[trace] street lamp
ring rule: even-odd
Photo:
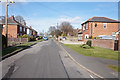
[[[6,32],[6,48],[8,45],[8,7],[11,2],[12,3],[16,3],[14,1],[10,1],[10,3],[9,2],[8,4],[8,0],[6,0],[6,16],[5,20]]]

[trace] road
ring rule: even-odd
[[[30,48],[27,49],[17,54],[19,55],[13,57],[15,58],[14,62],[13,62],[15,66],[14,67],[13,72],[10,76],[10,78],[64,78],[68,79],[73,78],[96,78],[96,77],[88,72],[82,68],[80,67],[70,59],[57,43],[57,42],[53,40],[50,40],[46,41],[40,42]],[[18,56],[21,54],[23,54],[22,56]]]

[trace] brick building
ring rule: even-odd
[[[24,35],[24,34],[27,34],[27,29],[30,29],[26,26],[26,23],[23,24],[21,24],[15,20],[14,16],[11,16],[10,18],[8,18],[8,37],[14,37],[14,38],[18,38],[20,36]],[[3,35],[6,35],[5,19],[3,19],[0,21],[0,24],[2,24],[2,27],[3,27],[2,33]],[[32,36],[34,36],[33,34]],[[35,30],[34,31],[32,30],[34,32]],[[36,31],[36,32],[38,32]],[[32,28],[31,29],[32,29]]]
[[[105,17],[93,17],[81,24],[82,26],[82,31],[78,33],[78,40],[80,41],[86,39],[84,38],[89,38],[90,36],[94,37],[107,36],[113,36],[114,37],[115,36],[116,38],[116,32],[117,34],[119,29],[117,28],[119,28],[118,25],[120,22],[120,21],[115,20]],[[116,39],[118,39],[117,37]]]

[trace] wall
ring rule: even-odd
[[[92,36],[95,37],[101,35],[112,35],[112,32],[117,32],[118,30],[118,23],[107,23],[107,28],[104,28],[104,24],[101,22],[92,22],[89,24],[90,29],[89,27],[89,31],[90,33],[88,34],[91,34],[91,25],[90,24],[92,24]],[[95,24],[97,24],[97,27],[95,27]]]
[[[28,42],[28,38],[8,38],[8,42]]]
[[[8,37],[12,37],[17,38],[17,25],[8,25]],[[3,30],[2,34],[6,36],[6,26]]]
[[[102,39],[84,39],[84,43],[85,45],[87,41],[90,40],[92,41],[92,46],[97,46],[110,49],[114,50],[114,40]]]

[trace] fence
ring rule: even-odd
[[[8,38],[8,42],[28,42],[28,38]]]
[[[85,45],[87,41],[90,40],[92,41],[92,46],[97,46],[110,49],[114,50],[118,50],[118,40],[114,40],[104,39],[85,39],[84,41]]]

